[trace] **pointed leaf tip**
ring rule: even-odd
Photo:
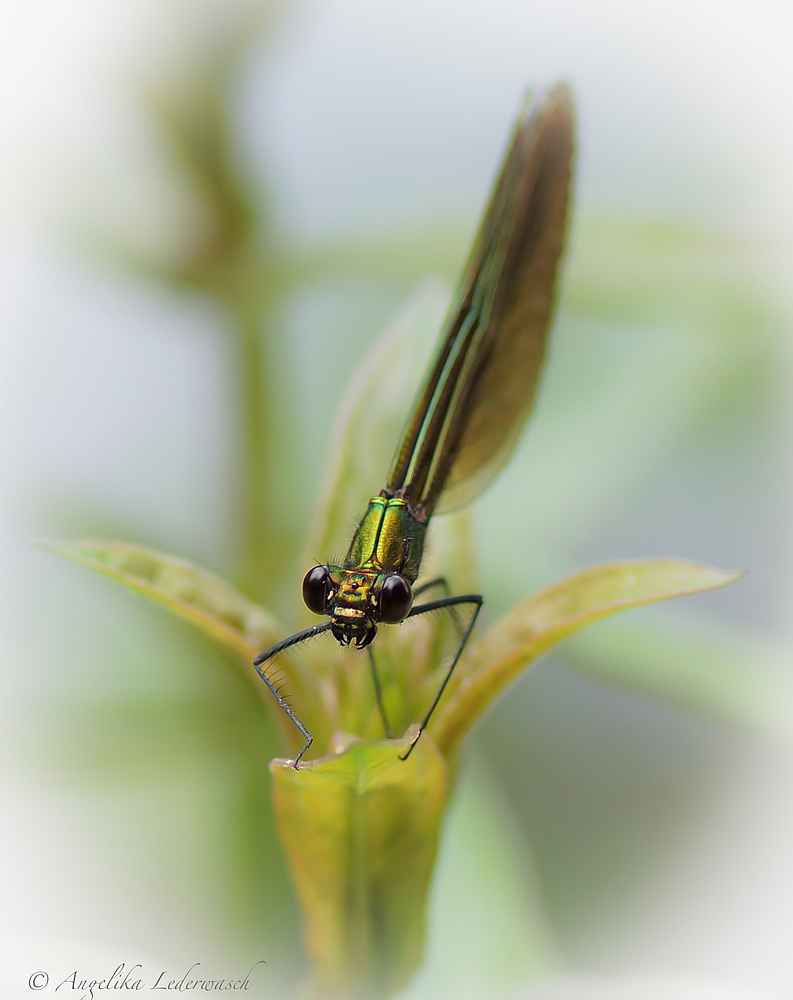
[[[226,581],[188,561],[147,547],[119,541],[89,539],[63,543],[42,542],[42,547],[103,573],[166,608],[174,614],[191,622],[211,637],[247,661],[251,661],[259,650],[271,644],[280,633],[277,624],[263,608],[249,601]]]
[[[665,558],[607,563],[580,571],[543,589],[518,604],[477,641],[465,659],[472,667],[461,673],[431,728],[432,736],[445,757],[455,749],[473,722],[509,682],[546,650],[568,635],[586,625],[625,609],[724,586],[740,578],[746,571],[726,571],[684,560]]]

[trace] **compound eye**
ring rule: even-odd
[[[387,624],[395,624],[400,622],[406,617],[412,606],[413,596],[411,585],[400,575],[390,575],[384,580],[380,594],[379,611],[381,621]]]
[[[303,578],[302,591],[304,602],[309,610],[319,615],[325,614],[329,575],[328,566],[314,566]]]

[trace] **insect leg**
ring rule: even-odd
[[[445,596],[449,596],[449,587],[446,578],[442,575],[424,583],[414,590],[414,598],[433,588],[438,587],[444,592]]]
[[[465,604],[474,605],[474,610],[470,621],[462,636],[456,652],[449,668],[419,728],[419,732],[405,754],[399,759],[406,760],[409,756],[429,721],[442,696],[456,666],[468,641],[483,603],[482,595],[470,594],[443,598],[413,608],[407,617],[411,617],[448,607],[453,609],[457,606]]]
[[[292,763],[293,768],[297,769],[301,759],[313,742],[313,737],[288,704],[275,685],[267,676],[263,665],[278,654],[289,648],[330,629],[330,622],[325,622],[301,631],[276,644],[258,655],[255,659],[253,664],[257,672],[275,698],[278,704],[287,715],[303,736],[306,742]]]
[[[440,588],[446,597],[450,597],[450,589],[447,581],[444,576],[439,576],[419,586],[414,592],[414,598],[424,593],[433,588]],[[458,631],[459,636],[462,636],[464,629],[456,608],[453,605],[450,609],[451,616]]]
[[[386,738],[392,739],[392,730],[387,718],[382,697],[382,690],[373,650],[371,645],[366,647],[369,656],[371,672],[379,710],[383,724]],[[446,596],[449,597],[449,588],[445,577],[439,576],[424,583],[414,591],[414,598],[433,588],[440,587]]]
[[[382,692],[374,655],[371,645],[366,647],[370,662],[370,667],[377,700],[378,707],[380,712],[386,738],[391,740],[392,736],[392,731],[387,718],[382,698]]]

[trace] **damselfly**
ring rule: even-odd
[[[421,721],[419,731],[404,756],[408,756],[429,721],[466,646],[484,599],[478,593],[450,596],[444,579],[439,578],[412,589],[419,573],[426,530],[432,514],[466,505],[486,488],[511,455],[532,404],[552,314],[557,266],[565,234],[573,145],[573,111],[569,88],[562,83],[527,104],[518,120],[436,354],[394,458],[385,488],[369,501],[342,565],[315,565],[304,577],[302,591],[308,609],[328,619],[289,637],[260,654],[253,663],[261,677],[306,741],[292,765],[296,768],[314,739],[266,673],[265,664],[284,650],[329,630],[342,646],[367,647],[377,702],[387,738],[391,736],[371,644],[381,623],[391,625],[442,608],[470,607],[473,611],[439,689]],[[440,585],[447,595],[415,606],[414,597]]]

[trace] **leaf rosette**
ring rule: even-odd
[[[466,733],[497,696],[547,649],[579,629],[622,610],[725,585],[741,575],[673,558],[606,563],[575,573],[526,598],[475,637],[465,651],[433,718],[407,761],[401,759],[437,689],[461,623],[450,614],[437,613],[382,629],[375,646],[386,712],[398,738],[386,740],[364,653],[339,648],[327,637],[290,649],[276,661],[280,687],[313,736],[315,757],[296,770],[287,759],[272,761],[273,798],[279,832],[302,906],[307,950],[315,966],[314,990],[318,996],[374,997],[391,995],[406,984],[422,960],[426,903],[444,815]],[[415,298],[380,339],[353,379],[336,424],[330,461],[300,573],[316,555],[341,551],[348,540],[349,518],[378,487],[420,364],[445,312],[446,294],[431,285]],[[180,558],[124,542],[87,540],[47,546],[52,550],[115,579],[197,627],[230,651],[275,716],[289,754],[299,751],[303,739],[255,674],[251,661],[261,650],[289,633],[275,617],[219,577]],[[428,579],[442,570],[454,592],[471,591],[474,577],[469,519],[462,512],[434,519],[423,571]],[[309,612],[298,607],[293,626],[306,625]]]

